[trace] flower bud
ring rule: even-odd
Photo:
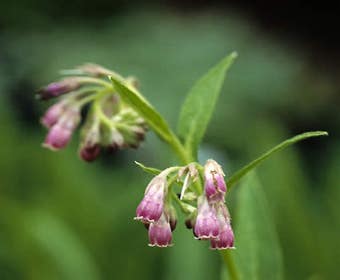
[[[41,119],[41,122],[45,127],[50,128],[55,124],[56,124],[58,120],[61,116],[63,113],[65,109],[65,106],[64,102],[59,102],[48,108],[48,109],[45,113]]]
[[[101,149],[99,144],[95,144],[90,146],[85,146],[81,148],[80,152],[80,156],[84,161],[91,162],[95,160],[98,156],[100,152]]]
[[[49,131],[43,144],[43,146],[49,149],[54,150],[58,150],[63,148],[67,145],[70,140],[72,135],[72,131],[68,129],[66,129],[59,123],[58,123],[51,127]]]
[[[129,147],[137,149],[142,141],[144,140],[145,136],[145,130],[140,126],[128,126],[130,127],[125,127],[123,130],[121,127],[120,132],[121,132],[123,137],[124,137],[124,144]]]
[[[111,138],[110,142],[109,147],[113,150],[121,149],[124,145],[124,140],[123,136],[117,129],[113,127],[111,131]]]
[[[177,223],[177,216],[175,208],[171,205],[167,205],[164,210],[164,214],[168,217],[169,223],[170,223],[171,231],[174,231],[176,229]]]
[[[164,214],[163,214],[159,220],[150,224],[148,232],[149,238],[149,246],[154,247],[154,246],[161,247],[167,247],[173,245],[171,244],[172,238],[172,233],[170,224],[167,220]]]
[[[194,232],[197,237],[197,239],[210,239],[217,238],[217,237],[219,233],[219,225],[216,214],[216,210],[208,203],[208,201],[205,196],[201,196],[200,199],[197,212],[198,213],[195,224],[194,228]]]
[[[137,208],[136,215],[135,219],[148,222],[154,222],[159,220],[163,212],[164,204],[165,190],[167,182],[166,177],[160,176],[155,176],[149,184],[146,189],[144,197]]]
[[[76,127],[80,121],[80,114],[78,108],[68,108],[56,124],[53,125],[50,129],[43,144],[43,146],[52,150],[58,150],[64,148],[69,142],[71,138],[73,132]]]
[[[125,147],[138,148],[141,142],[144,140],[147,129],[144,119],[139,116],[133,109],[129,108],[123,108],[118,114],[113,116],[112,121],[118,125],[116,127],[124,139],[124,143],[123,143]]]
[[[44,100],[59,96],[75,90],[80,87],[81,84],[77,78],[69,77],[71,78],[66,78],[60,81],[52,83],[43,88],[38,91],[40,98]]]
[[[195,224],[195,222],[193,218],[187,218],[185,221],[185,226],[189,229],[193,229]]]
[[[100,152],[101,149],[100,144],[100,138],[99,123],[97,119],[98,118],[89,117],[87,121],[82,130],[82,136],[83,140],[80,149],[79,154],[81,158],[85,161],[90,162],[94,161],[98,156]]]
[[[224,196],[226,192],[227,191],[226,186],[224,179],[224,175],[223,171],[221,167],[216,161],[212,160],[208,160],[204,168],[205,185],[204,186],[205,193],[208,199],[213,200],[223,200],[224,202]]]

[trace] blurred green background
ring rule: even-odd
[[[66,150],[56,153],[40,148],[46,132],[39,124],[39,118],[48,105],[34,99],[34,93],[37,88],[56,79],[60,69],[67,69],[85,62],[95,62],[126,75],[131,74],[139,78],[142,92],[175,128],[180,105],[192,84],[222,57],[234,50],[239,53],[239,57],[229,73],[218,104],[200,152],[201,160],[212,157],[221,162],[228,175],[270,147],[295,134],[310,130],[328,130],[330,134],[328,138],[311,139],[275,156],[258,168],[257,173],[275,226],[282,252],[285,279],[340,279],[340,214],[340,172],[339,55],[332,44],[327,45],[317,33],[303,33],[303,25],[297,24],[302,35],[299,40],[290,24],[278,25],[275,17],[260,22],[260,13],[248,12],[261,10],[261,5],[234,5],[233,1],[225,5],[220,1],[179,2],[175,1],[156,2],[100,1],[93,3],[89,1],[55,2],[25,0],[0,3],[0,202],[0,279],[83,279],[220,279],[221,263],[219,253],[208,250],[208,244],[196,241],[181,221],[174,233],[174,247],[167,249],[148,248],[147,233],[142,225],[133,221],[135,210],[150,176],[146,175],[133,164],[134,159],[155,167],[163,168],[175,162],[168,148],[150,133],[139,151],[124,151],[102,157],[93,164],[84,163],[77,156],[77,134]],[[236,220],[238,187],[229,194],[227,201]],[[263,245],[263,252],[270,256],[271,250]],[[306,14],[301,13],[301,22],[305,22]],[[280,32],[284,25],[286,32]]]

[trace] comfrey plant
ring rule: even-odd
[[[327,135],[327,132],[319,131],[303,133],[283,142],[243,167],[225,180],[225,175],[221,166],[214,159],[209,159],[202,166],[197,159],[197,151],[213,112],[227,71],[236,57],[236,53],[232,53],[215,66],[194,85],[183,104],[179,117],[177,135],[169,126],[165,120],[138,90],[136,80],[131,77],[125,78],[110,70],[94,64],[87,64],[64,72],[68,77],[48,85],[40,90],[38,96],[43,100],[55,98],[59,100],[47,110],[41,121],[49,130],[43,146],[53,150],[62,149],[68,144],[76,128],[82,123],[79,154],[82,159],[89,162],[95,160],[101,151],[128,148],[137,148],[143,139],[148,128],[172,148],[179,160],[179,165],[160,170],[136,162],[144,171],[155,175],[144,191],[144,196],[137,208],[135,220],[141,221],[148,230],[149,246],[167,247],[172,245],[172,232],[176,229],[177,219],[176,211],[181,210],[185,215],[185,225],[192,230],[196,239],[210,241],[210,249],[234,249],[234,234],[228,209],[225,203],[226,194],[242,177],[275,152],[301,140],[311,137]],[[228,266],[232,272],[232,257],[223,255]]]

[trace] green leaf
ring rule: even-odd
[[[308,138],[322,136],[328,136],[328,133],[325,131],[316,131],[312,132],[306,132],[295,136],[289,139],[284,141],[268,151],[263,154],[259,157],[248,164],[235,173],[227,180],[227,184],[229,188],[229,189],[235,184],[245,175],[270,156],[275,153],[291,145]]]
[[[187,149],[189,149],[194,156],[197,154],[198,146],[203,137],[212,114],[222,86],[227,71],[232,64],[237,55],[235,52],[233,52],[216,65],[193,86],[183,104],[178,123],[178,133],[183,140]]]
[[[138,112],[145,120],[148,124],[160,137],[162,139],[168,142],[170,142],[172,138],[171,130],[166,122],[162,117],[143,96],[135,89],[128,85],[128,84],[118,77],[109,76],[109,77],[118,93],[120,94],[121,98]]]
[[[139,166],[142,170],[153,175],[157,175],[162,172],[161,171],[161,170],[154,168],[150,167],[146,167],[146,166],[139,162],[135,161],[135,164]]]
[[[254,173],[251,173],[244,181],[238,193],[237,207],[234,219],[237,222],[234,224],[235,232],[235,250],[222,252],[224,259],[230,262],[233,261],[234,267],[234,278],[241,279],[266,279],[279,280],[283,279],[283,260],[277,232],[275,226],[267,200],[261,186]],[[230,274],[230,269],[228,265],[228,271]]]

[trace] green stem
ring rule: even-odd
[[[171,133],[172,138],[169,142],[174,151],[182,162],[185,165],[190,163],[194,161],[194,156],[190,154],[189,153],[181,143],[178,138],[174,133]],[[229,274],[232,280],[238,280],[239,278],[233,258],[228,250],[225,250],[220,252],[222,258],[225,264],[228,269]],[[198,192],[200,194],[202,193],[201,180],[198,181],[200,182],[195,182],[194,186],[195,188]]]
[[[224,262],[226,266],[231,279],[232,280],[238,280],[239,278],[235,263],[229,250],[223,250],[225,251],[221,251],[221,255]]]
[[[112,90],[112,84],[101,79],[91,77],[75,76],[75,79],[76,77],[78,81],[85,83],[101,85],[105,87],[106,88],[111,88]]]
[[[188,153],[185,148],[181,143],[177,136],[172,132],[170,141],[168,141],[169,144],[172,148],[176,154],[179,158],[182,164],[186,165],[194,161],[193,157],[190,155]]]

